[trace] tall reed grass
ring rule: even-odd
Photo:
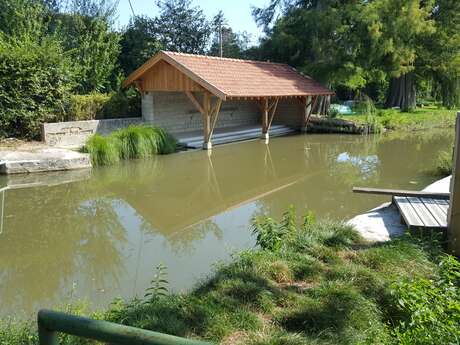
[[[108,136],[94,135],[85,144],[83,151],[89,153],[94,166],[111,165],[116,163],[122,160],[144,158],[150,157],[159,154],[166,154],[173,153],[176,149],[177,142],[174,137],[161,128],[138,125],[133,125],[126,128],[115,131]]]

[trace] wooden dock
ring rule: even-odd
[[[449,203],[450,193],[440,193],[424,191],[397,190],[393,189],[369,188],[355,187],[352,192],[357,193],[383,195],[391,195],[394,203],[400,212],[402,219],[409,229],[420,228],[420,227],[443,230],[447,229]]]
[[[409,229],[420,228],[420,227],[444,230],[447,229],[447,218],[449,203],[447,200],[421,197],[401,196],[396,196],[392,199],[400,212],[402,218],[408,227]]]

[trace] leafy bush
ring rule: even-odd
[[[282,245],[284,240],[293,235],[297,231],[296,226],[296,214],[294,208],[292,207],[286,212],[284,214],[281,222],[276,222],[273,218],[266,216],[261,216],[253,218],[252,228],[253,232],[256,236],[256,243],[263,249],[274,251],[279,250]]]
[[[45,39],[40,43],[27,40],[5,40],[0,35],[0,137],[17,137],[35,139],[40,136],[41,123],[59,121],[63,119],[65,105],[68,99],[73,84],[71,66],[69,59],[62,51],[58,43],[50,39]]]
[[[452,256],[445,255],[439,263],[439,276],[434,279],[421,278],[413,280],[406,280],[393,284],[393,294],[398,302],[398,307],[404,316],[397,326],[394,331],[399,344],[459,344],[460,338],[460,262]]]
[[[166,154],[173,153],[176,149],[177,143],[174,137],[160,128],[139,125],[135,126],[133,125],[126,128],[115,131],[108,136],[93,135],[84,146],[83,151],[90,154],[93,165],[110,165],[116,163],[120,160],[125,159],[129,159],[146,158],[158,154]]]
[[[278,251],[285,242],[294,238],[299,231],[297,220],[296,211],[294,207],[290,206],[288,210],[284,213],[280,223],[268,216],[259,216],[254,218],[252,224],[252,231],[255,236],[256,234],[256,243],[263,249],[273,251]],[[316,223],[315,215],[311,212],[307,212],[303,217],[303,222],[301,230],[304,230]]]
[[[448,176],[452,174],[452,165],[453,167],[452,153],[447,151],[441,151],[438,155],[436,165],[436,172],[441,176]]]
[[[140,104],[141,104],[139,92],[133,88],[126,90],[120,90],[117,92],[107,93],[109,94],[95,92],[83,95],[74,95],[70,96],[69,103],[66,110],[66,120],[70,121],[87,120],[110,118],[140,117],[141,113]]]
[[[106,103],[110,100],[110,96],[106,94],[100,93],[93,93],[85,95],[72,95],[70,98],[69,107],[67,115],[67,119],[72,121],[87,120],[92,120],[101,117],[102,112]]]
[[[132,87],[125,90],[120,90],[120,91],[111,93],[108,101],[104,104],[103,113],[103,118],[112,118],[135,117],[141,117],[141,103],[140,94],[137,89]]]

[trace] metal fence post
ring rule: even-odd
[[[38,316],[37,319],[38,329],[39,341],[39,345],[59,345],[58,339],[58,335],[56,331],[49,330],[44,326],[40,316]]]

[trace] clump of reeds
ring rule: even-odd
[[[445,151],[441,151],[438,155],[436,165],[436,171],[438,175],[443,176],[448,176],[452,174],[453,159],[452,154],[451,152]]]
[[[109,165],[116,163],[121,160],[142,158],[146,158],[158,154],[168,154],[175,151],[177,143],[175,138],[161,128],[139,125],[133,125],[126,128],[118,130],[107,136],[95,135],[90,138],[84,146],[83,151],[89,153],[94,166]]]

